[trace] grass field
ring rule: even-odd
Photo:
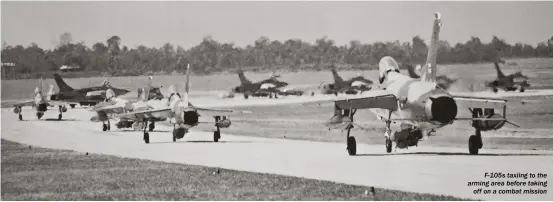
[[[462,200],[454,197],[412,193],[375,188],[372,195],[371,187],[357,186],[307,179],[268,174],[243,172],[231,170],[180,164],[173,164],[103,155],[85,154],[71,151],[40,148],[23,145],[2,139],[1,144],[2,169],[1,200],[165,200],[385,200],[389,201],[406,200]]]

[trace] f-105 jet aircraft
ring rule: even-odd
[[[91,122],[102,122],[102,130],[105,131],[111,130],[110,120],[114,119],[115,115],[137,110],[143,110],[148,109],[148,105],[153,105],[157,102],[162,102],[164,97],[160,89],[162,86],[159,87],[152,85],[152,77],[148,77],[148,88],[140,88],[136,91],[138,92],[137,100],[130,100],[117,98],[111,88],[106,91],[106,100],[97,104],[92,110],[96,112],[98,116],[91,117]],[[147,126],[139,120],[121,118],[116,124],[117,128],[130,128],[132,127],[136,130],[142,129]],[[161,120],[151,120],[150,124],[148,127],[150,132],[155,129],[155,121],[163,121]]]
[[[240,86],[235,87],[232,91],[235,93],[242,93],[247,100],[249,96],[267,96],[271,98],[275,97],[276,99],[280,91],[278,89],[283,87],[288,86],[288,83],[277,80],[280,75],[273,75],[268,79],[260,81],[254,83],[247,79],[242,70],[238,70],[238,75],[241,83]]]
[[[65,101],[55,100],[50,99],[54,96],[54,86],[51,84],[49,90],[46,96],[43,96],[42,92],[43,90],[42,85],[43,87],[43,82],[42,77],[35,89],[35,93],[34,100],[29,100],[14,104],[14,114],[18,114],[19,120],[23,121],[22,108],[24,106],[31,106],[35,108],[37,112],[36,113],[37,119],[41,119],[44,114],[48,109],[48,106],[58,106],[59,110],[58,120],[62,120],[62,113],[67,111],[66,105],[69,103]]]
[[[457,81],[456,79],[451,79],[446,76],[442,75],[443,76],[437,76],[436,79],[437,86],[438,86],[446,90],[448,90],[451,86],[451,85]],[[420,78],[420,76],[414,71],[421,71],[419,70],[423,67],[421,65],[417,65],[416,70],[414,69],[416,68],[411,65],[407,65],[407,67],[408,73],[410,77],[416,79]]]
[[[172,93],[165,102],[157,102],[157,104],[152,103],[148,103],[147,108],[143,110],[135,110],[134,111],[116,115],[118,117],[123,119],[140,120],[146,125],[150,122],[156,120],[168,120],[173,126],[173,141],[183,138],[185,134],[189,132],[189,129],[198,125],[199,123],[199,112],[205,112],[214,113],[215,124],[216,130],[213,135],[214,142],[217,142],[221,138],[220,133],[220,128],[226,128],[230,127],[231,123],[229,115],[234,112],[243,113],[250,113],[242,111],[222,110],[200,108],[191,104],[188,99],[190,70],[190,65],[188,65],[186,79],[185,92],[182,97],[176,92],[176,88],[172,87]],[[149,143],[149,134],[146,130],[147,127],[144,127],[144,135],[143,139],[145,143]]]
[[[520,92],[524,92],[526,88],[530,87],[530,85],[527,81],[528,77],[525,76],[519,71],[512,74],[506,75],[502,72],[499,66],[498,61],[496,61],[495,63],[494,61],[495,68],[497,72],[497,78],[493,81],[488,83],[488,87],[492,88],[493,92],[498,92],[498,89],[502,89],[506,91],[514,91],[518,89]],[[515,79],[522,79],[522,81],[516,82],[515,83]]]
[[[334,79],[334,83],[329,84],[325,84],[320,86],[322,94],[333,94],[338,95],[338,93],[355,94],[362,93],[363,91],[367,91],[371,89],[373,83],[372,81],[361,76],[354,77],[348,80],[342,79],[336,70],[337,69],[332,68],[331,70]]]
[[[508,123],[518,126],[506,119],[506,100],[490,98],[476,97],[454,95],[441,88],[437,87],[436,78],[436,60],[438,49],[439,34],[441,26],[441,17],[440,13],[435,13],[431,41],[427,57],[426,63],[422,68],[421,78],[415,79],[400,73],[397,62],[390,56],[383,57],[379,63],[379,82],[384,86],[383,90],[373,90],[361,96],[348,96],[351,98],[333,98],[316,102],[334,101],[334,115],[331,119],[331,123],[346,124],[347,134],[347,150],[350,155],[356,155],[356,139],[349,134],[353,126],[353,118],[358,109],[368,109],[387,125],[384,135],[387,153],[392,151],[392,143],[395,142],[396,148],[405,148],[418,145],[419,140],[423,138],[423,134],[428,134],[429,131],[449,125],[458,120],[465,120],[472,121],[472,126],[475,130],[475,134],[471,136],[468,141],[469,154],[477,154],[483,145],[480,131],[498,130]],[[400,122],[401,130],[393,133],[390,127],[391,122]],[[463,109],[471,112],[472,117],[458,117],[458,111]]]
[[[130,91],[125,89],[117,88],[109,85],[109,82],[105,81],[102,85],[98,86],[89,87],[85,88],[75,89],[66,84],[59,74],[54,73],[54,79],[60,91],[56,94],[52,95],[51,100],[70,100],[73,102],[69,105],[73,108],[75,107],[77,102],[81,105],[88,105],[92,106],[97,104],[105,99],[105,95],[103,93],[109,88],[111,88],[115,94],[115,96],[123,95],[129,93]]]

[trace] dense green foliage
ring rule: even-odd
[[[185,64],[189,62],[194,65],[194,71],[198,74],[233,70],[237,68],[252,67],[252,70],[285,68],[293,71],[306,68],[315,69],[322,69],[334,65],[339,67],[371,69],[375,67],[381,57],[388,55],[392,56],[400,63],[419,64],[424,62],[428,48],[426,43],[418,36],[413,37],[412,42],[378,42],[371,44],[364,44],[358,41],[352,41],[346,45],[339,46],[326,37],[318,38],[314,44],[297,39],[291,39],[283,42],[273,41],[266,37],[261,37],[252,44],[245,47],[237,47],[230,43],[221,43],[210,37],[205,37],[200,44],[187,50],[179,46],[175,48],[172,44],[168,43],[159,48],[149,48],[142,45],[131,49],[126,46],[121,46],[121,38],[117,36],[112,36],[104,43],[96,43],[91,48],[86,46],[83,42],[73,43],[69,33],[62,33],[60,37],[58,46],[52,50],[44,50],[33,43],[26,48],[20,45],[10,46],[3,42],[1,55],[2,63],[14,63],[16,68],[2,68],[3,78],[27,78],[50,77],[52,71],[58,71],[62,65],[79,66],[83,70],[64,76],[68,77],[83,76],[128,76],[152,74],[167,74],[183,72]],[[442,64],[453,63],[468,63],[489,62],[495,60],[497,56],[522,58],[533,57],[553,57],[553,37],[535,47],[525,44],[518,43],[511,45],[495,36],[490,43],[484,43],[477,37],[473,37],[464,44],[458,43],[453,46],[446,41],[440,41],[438,63]]]

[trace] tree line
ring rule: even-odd
[[[73,42],[72,38],[70,33],[62,33],[59,38],[59,42],[55,48],[46,50],[33,43],[26,47],[20,45],[12,46],[3,42],[1,54],[3,79],[19,79],[26,78],[51,77],[51,73],[59,70],[62,65],[80,67],[81,71],[70,73],[64,73],[64,77],[111,76],[123,76],[156,75],[184,73],[187,62],[194,65],[194,74],[206,74],[215,72],[232,71],[240,68],[254,71],[284,69],[295,71],[307,69],[321,70],[333,66],[340,68],[359,69],[369,69],[376,68],[381,57],[389,55],[395,58],[401,65],[410,64],[421,64],[425,62],[428,47],[425,41],[417,35],[410,42],[390,41],[386,42],[364,43],[355,40],[346,45],[336,45],[334,41],[326,37],[317,38],[314,44],[298,39],[290,39],[283,42],[276,40],[271,40],[267,37],[261,37],[252,44],[245,47],[238,47],[231,43],[221,43],[209,36],[203,38],[201,43],[187,50],[181,47],[167,43],[158,48],[140,45],[134,48],[120,45],[122,40],[119,36],[113,36],[107,39],[105,43],[100,42],[96,43],[91,47],[87,47],[83,42]],[[546,57],[553,57],[553,37],[535,46],[520,43],[508,44],[503,40],[494,35],[490,43],[484,43],[477,37],[472,37],[464,43],[451,44],[446,41],[439,41],[439,52],[437,60],[438,64],[494,62],[498,57],[515,58]],[[8,63],[15,65],[11,68]]]

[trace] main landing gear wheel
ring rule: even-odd
[[[469,153],[473,155],[479,154],[478,153],[480,148],[482,148],[482,144],[481,137],[479,137],[475,135],[471,135],[469,138],[468,147],[469,145]]]
[[[37,112],[36,115],[38,119],[42,119],[41,118],[43,115],[43,113]]]
[[[356,155],[356,141],[355,137],[351,136],[347,138],[347,147],[348,153],[351,157],[352,156]]]
[[[143,138],[145,143],[148,144],[149,142],[149,134],[150,133],[146,132],[145,131],[144,136]]]
[[[76,104],[70,104],[70,106],[73,110],[76,106]]]
[[[149,124],[149,130],[150,132],[154,130],[155,129],[155,125],[153,121],[152,123]]]
[[[146,144],[149,144],[149,133],[145,130],[147,129],[148,121],[147,119],[143,119],[144,126],[143,129],[144,132],[143,139]]]
[[[221,137],[220,135],[220,131],[214,131],[214,142],[218,142]]]
[[[23,117],[22,114],[18,114],[20,115],[18,116],[20,121],[23,121]]]
[[[103,129],[101,130],[106,131],[108,130],[108,126],[105,124],[103,124]]]
[[[59,114],[58,116],[58,120],[61,120],[62,118],[62,114]]]
[[[387,153],[391,153],[392,151],[392,141],[388,138],[386,138],[386,151]]]
[[[521,87],[520,90],[521,94],[523,92],[525,92],[525,88],[523,87]]]
[[[176,143],[177,137],[177,131],[174,127],[173,130],[172,135],[173,133],[172,137],[174,138],[172,138],[174,143],[175,141]]]

